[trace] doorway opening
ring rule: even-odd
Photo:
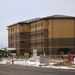
[[[64,55],[69,53],[70,51],[70,49],[68,48],[59,48],[58,50],[60,55]]]

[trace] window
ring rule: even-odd
[[[51,43],[51,39],[50,38],[48,42],[50,46]]]
[[[23,24],[20,25],[23,26]]]
[[[31,28],[35,28],[35,25],[33,24],[32,23]]]
[[[12,29],[11,27],[11,31],[12,33]]]
[[[39,26],[37,25],[39,24],[35,23],[35,27]]]
[[[14,32],[14,27],[12,27],[11,32]]]
[[[49,30],[49,34],[50,36],[50,32]]]
[[[21,32],[21,35],[23,35],[23,32]]]
[[[20,42],[23,43],[23,41]]]
[[[44,33],[41,33],[42,36]]]
[[[43,26],[43,22],[41,22],[41,26]]]
[[[50,22],[49,20],[49,24],[50,26]]]
[[[23,52],[23,50],[20,51]]]
[[[50,45],[50,40],[49,43]]]
[[[11,40],[15,39],[14,38],[13,34],[11,37]]]
[[[18,25],[16,29],[17,29],[18,31],[19,27]]]

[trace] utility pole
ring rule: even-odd
[[[2,43],[1,45],[1,50],[2,48]]]

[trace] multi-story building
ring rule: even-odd
[[[39,55],[40,54],[44,53],[49,54],[68,54],[66,53],[70,52],[75,54],[75,17],[70,16],[58,15],[52,15],[54,16],[50,16],[42,18],[37,18],[33,19],[20,22],[16,23],[17,24],[9,25],[8,28],[8,39],[9,47],[13,47],[16,48],[18,56],[19,54],[21,55],[25,52],[27,52],[31,54],[33,51],[33,49],[37,49]]]

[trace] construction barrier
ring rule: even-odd
[[[12,64],[14,64],[14,60],[12,60]]]

